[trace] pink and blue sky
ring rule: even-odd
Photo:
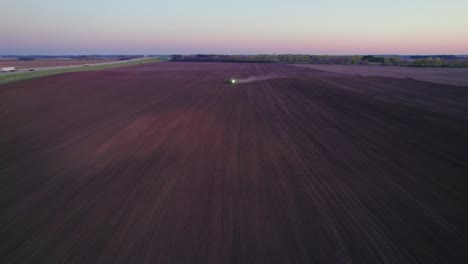
[[[235,1],[207,0],[175,0],[169,1],[135,0],[1,0],[0,5],[0,54],[47,54],[51,55],[68,54],[168,54],[215,53],[238,54],[273,53],[343,54],[468,54],[468,0],[460,0],[292,0],[288,1],[264,0],[239,0]]]

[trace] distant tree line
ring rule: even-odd
[[[242,62],[271,63],[278,62],[276,55],[222,55],[200,54],[194,55],[172,55],[171,58],[172,61],[186,61],[207,62]]]
[[[36,59],[34,57],[22,56],[21,57],[17,57],[17,60],[24,61],[31,61]]]
[[[305,64],[348,64],[402,66],[427,67],[468,67],[468,58],[462,58],[452,55],[446,55],[433,57],[431,56],[412,56],[408,58],[401,56],[393,55],[381,56],[367,55],[363,56],[357,55],[353,56],[343,55],[315,55],[293,54],[283,54],[279,55],[273,54],[245,55],[223,55],[209,54],[181,55],[171,55],[171,61],[185,61],[208,62],[244,62],[267,63]]]
[[[409,66],[422,67],[468,67],[468,58],[459,58],[457,57],[450,59],[438,57],[432,57],[428,56],[428,57],[417,59],[412,62]]]
[[[418,55],[414,56],[410,56],[411,59],[427,59],[432,57],[433,58],[439,58],[443,60],[452,60],[457,59],[457,56],[453,55]]]
[[[423,58],[417,59],[412,62],[412,66],[430,66],[437,67],[444,66],[445,64],[443,60],[439,57],[431,58],[433,57],[425,57],[427,58]]]

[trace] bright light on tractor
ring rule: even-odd
[[[231,79],[227,79],[226,78],[225,83],[230,84],[236,84],[237,82],[237,80],[233,78],[229,78]]]

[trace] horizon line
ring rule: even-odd
[[[97,53],[95,54],[91,53],[87,54],[83,53],[84,54],[0,54],[0,57],[30,56],[47,56],[51,57],[68,56],[163,56],[180,55],[184,56],[189,55],[216,55],[239,56],[264,55],[302,55],[325,56],[363,56],[367,55],[386,56],[451,56],[468,56],[468,53],[432,53],[416,54],[380,53],[373,53],[351,54],[326,54],[304,53],[244,53],[246,54],[238,53],[180,53],[160,54],[138,53],[127,53],[101,54]]]

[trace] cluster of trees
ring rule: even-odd
[[[412,62],[411,66],[427,66],[432,67],[436,66],[437,67],[444,66],[445,64],[445,62],[439,57],[431,58],[433,57],[426,57],[428,58],[423,58],[417,59]]]
[[[171,61],[181,61],[183,60],[183,56],[179,54],[177,55],[172,55],[171,57]]]
[[[440,57],[422,56],[412,56],[418,59],[411,60],[407,60],[400,56],[375,56],[371,55],[361,56],[345,56],[317,55],[291,54],[283,54],[279,55],[273,54],[247,55],[225,55],[203,54],[199,54],[195,55],[172,55],[171,60],[174,61],[188,61],[211,62],[245,62],[268,63],[310,64],[339,64],[390,65],[405,66],[428,67],[468,67],[468,60],[453,60],[457,56],[449,55],[444,55],[444,59]]]
[[[31,61],[36,59],[34,57],[24,56],[20,56],[22,57],[18,57],[17,60],[24,61]]]
[[[361,61],[366,61],[368,63],[378,63],[382,64],[385,63],[385,58],[383,57],[375,57],[372,55],[366,55],[361,58]]]
[[[387,56],[389,57],[384,57],[384,61],[383,64],[386,65],[403,66],[404,66],[408,63],[407,61],[402,59],[401,57],[397,56]]]
[[[466,58],[459,58],[455,56],[449,55],[445,55],[441,57],[437,57],[425,56],[421,58],[415,60],[408,66],[425,67],[468,67],[468,59]]]
[[[410,58],[415,60],[418,59],[427,59],[433,57],[431,58],[437,57],[443,60],[452,60],[457,59],[457,56],[453,55],[436,55],[432,56],[428,55],[416,55],[414,56],[410,56]]]

